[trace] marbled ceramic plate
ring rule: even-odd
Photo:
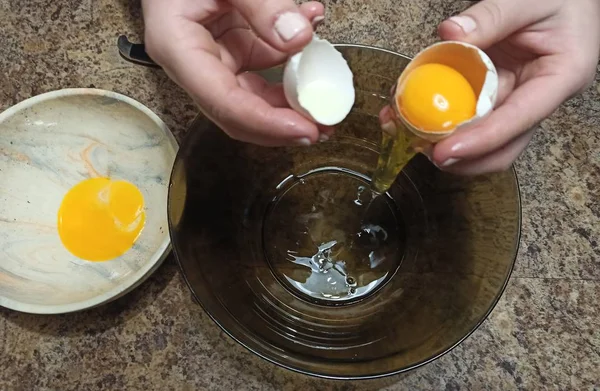
[[[166,208],[169,176],[177,150],[177,143],[167,127],[152,111],[132,99],[116,93],[93,89],[66,89],[33,97],[12,107],[0,114],[0,271],[0,305],[19,311],[35,313],[64,313],[90,308],[117,298],[137,286],[159,266],[170,249]],[[133,247],[120,257],[104,262],[88,262],[75,257],[63,246],[57,231],[57,215],[62,199],[70,188],[84,179],[99,176],[126,180],[137,186],[142,193],[145,201],[146,224]]]

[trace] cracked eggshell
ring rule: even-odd
[[[290,107],[317,123],[330,126],[342,122],[350,112],[355,102],[355,92],[352,73],[346,61],[338,50],[326,40],[321,39],[314,35],[312,41],[300,52],[292,56],[288,61],[284,70],[283,81],[284,93]]]
[[[461,127],[475,123],[490,114],[496,102],[498,90],[498,76],[496,68],[485,52],[473,45],[456,41],[443,41],[428,47],[415,56],[403,71],[396,83],[393,98],[393,107],[398,118],[416,135],[431,142],[437,142],[447,137]],[[412,70],[421,65],[435,63],[446,65],[454,69],[463,75],[472,87],[477,97],[476,113],[474,117],[469,120],[463,122],[453,129],[443,132],[436,132],[426,131],[410,123],[401,113],[398,104],[401,92],[399,87]]]

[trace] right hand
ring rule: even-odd
[[[169,0],[143,0],[146,48],[150,57],[164,69],[166,73],[192,97],[205,115],[234,139],[267,146],[298,145],[308,145],[327,138],[333,129],[319,126],[288,107],[281,85],[269,85],[262,77],[245,71],[264,69],[282,63],[291,55],[301,50],[313,37],[313,25],[323,20],[324,6],[317,2],[308,2],[298,6],[291,0]]]
[[[477,175],[507,170],[519,156],[532,138],[535,125],[550,115],[566,100],[590,86],[595,76],[600,53],[600,0],[482,0],[462,13],[441,23],[438,30],[440,37],[445,40],[457,40],[473,44],[486,51],[498,69],[499,81],[498,98],[494,111],[483,120],[459,130],[433,146],[419,146],[415,150],[422,151],[442,170],[461,175]],[[380,121],[383,130],[391,134],[395,132],[394,112],[388,107],[380,112]]]
[[[553,113],[562,103],[590,86],[595,77],[600,53],[600,0],[483,0],[461,14],[443,22],[439,27],[439,34],[442,39],[468,42],[486,50],[498,69],[499,85],[497,105],[490,115],[478,123],[464,128],[437,144],[433,149],[433,159],[443,170],[462,175],[476,175],[506,170],[521,154],[533,136],[535,125]]]

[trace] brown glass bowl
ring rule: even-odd
[[[264,148],[233,141],[208,120],[198,117],[179,151],[172,174],[168,208],[173,248],[189,287],[209,315],[229,335],[252,352],[283,367],[306,374],[339,379],[375,378],[412,369],[443,355],[471,334],[485,319],[499,299],[511,274],[519,244],[521,213],[518,185],[514,170],[476,178],[460,178],[440,171],[421,155],[414,158],[396,180],[388,194],[371,201],[369,182],[377,161],[380,135],[377,115],[408,58],[390,51],[355,45],[337,45],[353,70],[357,92],[356,106],[330,141],[306,148]],[[264,73],[271,81],[281,78],[280,68]]]

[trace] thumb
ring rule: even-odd
[[[228,0],[231,4],[244,18],[249,23],[256,34],[271,46],[279,51],[289,53],[301,50],[312,39],[313,29],[310,21],[300,8],[293,0]],[[308,2],[304,7],[316,15],[323,13],[323,6],[314,2]],[[313,8],[321,7],[317,10],[311,10],[309,6]]]
[[[540,6],[540,2],[534,1],[512,0],[483,0],[460,14],[452,17],[440,24],[438,28],[438,35],[444,40],[456,40],[470,43],[482,49],[486,49],[517,31],[553,14],[558,5],[556,0],[544,0],[544,6]]]

